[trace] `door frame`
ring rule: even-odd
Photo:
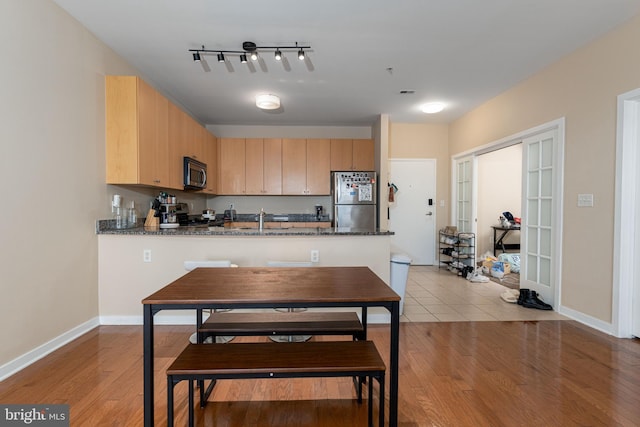
[[[552,223],[555,227],[554,232],[552,252],[554,256],[554,265],[552,278],[554,286],[553,292],[554,298],[554,307],[557,312],[562,313],[563,309],[561,298],[562,257],[563,214],[564,192],[564,160],[565,128],[565,117],[557,119],[486,144],[454,155],[451,161],[451,171],[454,173],[457,160],[473,155],[475,165],[477,156],[521,143],[525,139],[549,131],[555,131],[554,160],[553,198],[556,202],[552,214]],[[477,195],[477,168],[474,166],[473,177],[474,199]],[[474,228],[477,221],[477,203],[472,202]],[[455,180],[451,180],[451,201],[456,200],[456,188],[453,184]],[[457,217],[457,208],[452,202],[451,221],[455,221]],[[526,171],[523,167],[523,183]],[[521,262],[526,262],[525,258],[521,256]]]
[[[640,193],[640,186],[638,182],[640,174],[635,171],[639,167],[637,145],[640,138],[640,88],[618,95],[617,104],[616,160],[615,183],[613,280],[612,319],[612,333],[616,336],[622,338],[632,338],[633,306],[634,286],[640,286],[636,266],[638,253],[635,244],[639,231],[636,226],[640,213],[636,198]],[[640,290],[635,291],[640,295]]]

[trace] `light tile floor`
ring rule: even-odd
[[[463,321],[515,321],[538,320],[569,320],[554,311],[547,311],[525,308],[516,304],[504,302],[499,296],[508,288],[492,281],[485,283],[474,283],[453,274],[447,270],[436,266],[410,266],[404,305],[404,311],[401,321],[406,322],[440,322]]]

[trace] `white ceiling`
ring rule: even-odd
[[[105,43],[139,70],[147,80],[205,124],[239,125],[369,126],[383,113],[389,114],[391,122],[424,123],[447,123],[537,72],[546,66],[611,30],[640,11],[640,0],[225,0],[54,0]],[[293,53],[287,53],[288,71],[267,52],[251,69],[234,57],[221,64],[212,56],[207,57],[211,72],[205,72],[188,51],[204,45],[206,49],[241,50],[243,41],[252,41],[259,45],[308,44],[312,46],[306,62],[299,61]],[[283,107],[273,113],[255,108],[254,96],[259,93],[272,93],[281,97]],[[419,110],[419,105],[431,101],[443,101],[448,107],[441,113],[427,116]],[[415,90],[413,95],[401,95],[400,90]]]

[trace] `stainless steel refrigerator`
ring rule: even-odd
[[[331,190],[333,209],[332,208],[334,227],[339,228],[374,230],[377,224],[377,197],[376,174],[374,171],[334,171],[331,178],[332,180]]]

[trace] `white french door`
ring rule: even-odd
[[[475,216],[473,204],[473,186],[474,180],[473,171],[474,157],[468,157],[456,160],[455,168],[456,202],[455,215],[457,228],[459,232],[474,232],[474,220]]]
[[[554,252],[559,249],[555,244],[557,236],[557,205],[559,197],[555,194],[554,188],[558,180],[555,162],[556,133],[555,129],[523,139],[523,181],[522,202],[523,222],[521,226],[521,265],[520,288],[528,288],[536,291],[544,301],[555,307],[557,302],[555,281],[558,255]]]

